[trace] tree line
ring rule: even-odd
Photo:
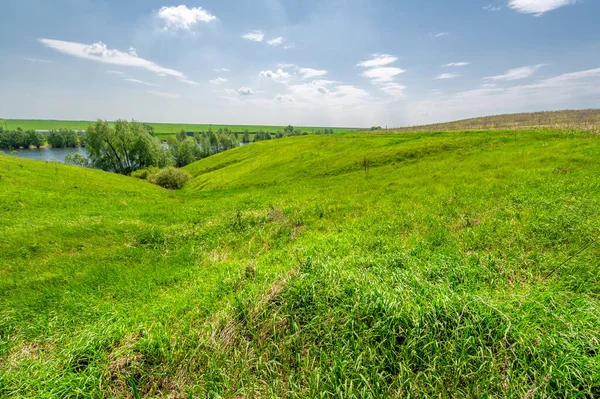
[[[41,133],[34,130],[23,131],[20,127],[15,130],[7,130],[0,123],[0,149],[4,149],[15,150],[21,148],[29,148],[33,147],[38,148],[47,145],[53,148],[60,148],[77,147],[85,144],[85,139],[79,134],[73,130],[63,129],[56,131],[53,130],[46,134]]]

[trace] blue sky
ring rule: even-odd
[[[600,2],[593,0],[301,0],[181,0],[174,2],[150,0],[3,0],[0,6],[0,93],[0,118],[91,119],[130,119],[159,122],[316,125],[321,126],[403,126],[500,113],[596,107],[600,104]]]

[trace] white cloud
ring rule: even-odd
[[[316,77],[325,76],[328,72],[327,70],[319,70],[311,68],[299,68],[299,72],[301,75],[302,79],[308,79]]]
[[[396,76],[406,71],[396,67],[380,67],[378,68],[373,68],[362,72],[362,76],[366,77],[372,80],[373,83],[381,83],[390,82],[394,80],[395,76]]]
[[[34,63],[49,64],[53,63],[52,62],[52,61],[41,59],[29,57],[21,57],[23,60]]]
[[[120,71],[112,70],[107,70],[106,73],[117,75],[121,75],[120,76],[124,75],[124,72]]]
[[[264,39],[264,34],[263,32],[259,30],[255,30],[242,35],[242,39],[243,38],[247,40],[258,42],[262,42]]]
[[[484,80],[503,81],[510,81],[524,79],[532,76],[537,70],[546,64],[539,64],[537,65],[527,66],[518,68],[510,69],[505,73],[501,75],[493,76],[484,78]]]
[[[296,65],[292,63],[279,63],[276,65],[280,68],[289,68],[296,67]]]
[[[183,83],[185,83],[191,85],[199,85],[199,83],[194,81],[183,78],[178,80]]]
[[[208,23],[216,19],[216,17],[200,7],[189,8],[183,4],[178,6],[174,6],[168,7],[164,6],[158,11],[157,16],[165,23],[164,30],[170,30],[168,29],[176,30],[180,29],[185,30],[190,30],[195,25],[201,22]]]
[[[432,35],[434,38],[438,38],[446,36],[449,36],[449,33],[447,32],[439,32],[441,33],[437,33]]]
[[[317,86],[316,88],[317,92],[322,93],[320,94],[325,94],[329,93],[329,91],[326,87],[322,86]]]
[[[328,80],[322,79],[312,80],[311,84],[317,86],[324,86],[336,84],[341,83],[338,81]]]
[[[162,67],[153,62],[116,50],[108,49],[104,43],[99,42],[89,45],[80,43],[41,38],[39,41],[46,46],[62,53],[81,58],[98,62],[115,65],[142,68],[158,74],[161,73],[172,76],[185,79],[185,75],[178,71]]]
[[[264,71],[259,72],[259,77],[270,79],[277,81],[286,81],[291,77],[290,73],[284,71],[280,68],[281,69],[278,69],[274,72],[270,70]]]
[[[131,78],[126,78],[123,80],[130,82],[131,82],[148,86],[155,87],[159,87],[158,85],[140,80]]]
[[[220,84],[228,82],[228,79],[226,78],[217,77],[216,79],[209,80],[210,83],[215,84]]]
[[[482,88],[486,88],[488,89],[492,88],[496,88],[498,85],[494,83],[485,83],[481,85]]]
[[[467,66],[471,64],[471,62],[455,62],[453,63],[449,63],[444,65],[444,67],[460,67]]]
[[[522,13],[533,14],[537,16],[541,16],[546,12],[568,5],[575,4],[578,0],[510,0],[508,6],[518,12]]]
[[[392,83],[384,85],[379,88],[388,95],[394,97],[401,97],[404,93],[406,86],[403,85],[398,83]]]
[[[358,62],[357,66],[369,68],[374,67],[380,67],[397,61],[397,57],[387,54],[372,54],[372,59],[364,61]]]
[[[294,98],[290,95],[285,95],[277,94],[275,97],[275,101],[276,101],[283,104],[289,103],[293,103],[294,102]]]
[[[228,68],[217,68],[219,69],[214,69],[215,72],[230,72],[230,69]]]
[[[271,46],[277,46],[281,45],[284,41],[283,37],[278,37],[271,40],[267,41],[267,44]]]
[[[138,57],[136,49],[134,47],[130,47],[129,52],[130,55],[134,57]]]
[[[488,5],[484,7],[483,6],[483,10],[493,12],[501,11],[502,9],[502,7],[500,6]]]
[[[506,88],[488,86],[458,93],[451,96],[413,103],[408,110],[410,115],[420,116],[427,115],[425,120],[410,120],[411,124],[427,122],[450,120],[494,114],[573,108],[573,103],[578,108],[589,108],[595,106],[600,95],[600,68],[559,75],[530,84],[524,84]]]
[[[283,47],[285,50],[294,48],[295,46],[292,44],[288,44],[290,45],[286,45]]]
[[[174,93],[164,92],[160,91],[148,90],[147,93],[166,98],[174,99],[179,97],[179,95]]]
[[[256,93],[250,88],[246,87],[242,87],[237,90],[237,94],[241,95],[242,96],[248,96],[253,95]]]
[[[446,79],[450,79],[458,77],[458,75],[456,74],[448,73],[444,73],[435,77],[434,80]]]

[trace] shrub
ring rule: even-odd
[[[131,177],[132,177],[145,180],[150,176],[156,174],[160,169],[156,167],[150,167],[148,168],[142,169],[135,171],[131,173]]]
[[[147,177],[148,181],[152,183],[168,189],[179,189],[185,186],[186,183],[192,179],[192,176],[187,172],[183,170],[172,167],[168,167],[158,171],[157,173],[152,174]]]

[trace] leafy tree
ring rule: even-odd
[[[153,126],[147,123],[144,123],[143,126],[146,130],[151,136],[155,137],[155,130]]]
[[[90,163],[88,159],[81,154],[80,153],[77,153],[73,154],[68,154],[66,155],[64,160],[65,164],[66,164],[83,167],[89,167]]]
[[[169,137],[167,142],[171,149],[171,153],[174,163],[178,167],[182,167],[201,159],[203,154],[196,140],[190,137],[187,137],[181,141],[174,137]]]
[[[182,141],[186,139],[187,135],[186,131],[182,129],[176,136],[179,141]]]
[[[89,125],[87,132],[86,145],[91,165],[100,169],[128,175],[135,170],[152,166],[161,166],[161,151],[161,144],[156,138],[152,137],[144,127],[138,123],[118,120],[112,128],[106,121],[99,120],[95,123]]]
[[[43,135],[38,132],[34,130],[30,130],[26,132],[28,140],[29,145],[35,146],[36,148],[40,148],[44,143],[44,139]]]
[[[242,140],[243,143],[249,143],[250,141],[250,134],[247,128],[244,132],[244,134]]]
[[[287,135],[293,135],[294,131],[294,127],[292,125],[288,125],[288,126],[284,128],[284,133]]]
[[[63,134],[59,131],[51,130],[47,137],[47,141],[50,146],[54,148],[63,148],[66,146],[65,143],[65,139]]]

